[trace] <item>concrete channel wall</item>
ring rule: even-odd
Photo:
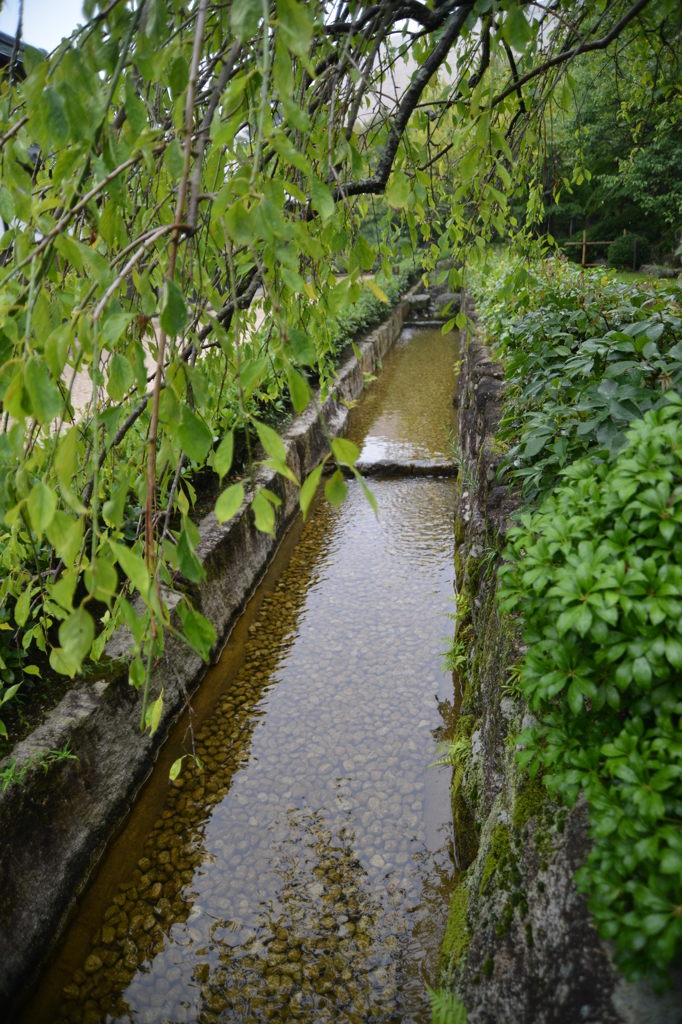
[[[455,524],[457,589],[464,597],[459,633],[468,642],[465,692],[456,731],[462,757],[453,775],[452,803],[459,878],[452,900],[441,958],[441,983],[456,990],[467,1007],[469,1024],[575,1024],[680,1024],[682,1020],[682,986],[658,997],[646,981],[629,985],[612,962],[612,949],[600,940],[587,907],[587,898],[577,892],[573,876],[590,851],[588,812],[584,799],[569,811],[549,799],[545,787],[518,772],[512,738],[535,721],[513,684],[512,669],[523,653],[519,622],[510,616],[500,616],[495,600],[497,559],[521,496],[496,478],[505,450],[496,439],[504,392],[504,370],[474,334],[467,343],[454,402],[458,409],[458,435],[466,469],[460,479]],[[466,310],[476,322],[475,309]]]
[[[111,831],[124,814],[136,790],[148,774],[176,714],[203,675],[205,664],[187,647],[167,637],[162,663],[152,672],[151,699],[165,688],[162,721],[154,737],[139,732],[142,696],[128,685],[126,657],[131,637],[123,628],[106,645],[105,656],[120,660],[110,679],[76,684],[42,724],[0,763],[1,770],[14,760],[17,771],[28,765],[21,784],[11,783],[0,796],[0,863],[2,867],[0,898],[0,993],[6,1006],[20,1000],[64,924],[76,894],[88,878]],[[201,585],[185,584],[197,607],[212,623],[219,637],[212,655],[217,659],[228,632],[269,563],[298,508],[298,488],[266,469],[256,475],[256,483],[271,489],[283,500],[276,517],[275,538],[255,530],[250,491],[239,514],[221,526],[212,512],[199,523],[200,543],[197,552],[207,574]],[[350,413],[340,400],[351,401],[363,394],[363,372],[371,373],[399,336],[416,286],[395,306],[386,320],[359,343],[361,362],[352,356],[340,369],[334,396],[312,404],[283,434],[289,466],[302,481],[329,451],[321,417],[331,437],[345,434]],[[51,764],[45,772],[38,755],[65,748],[66,743],[75,757]],[[179,597],[169,594],[166,601],[172,611]]]

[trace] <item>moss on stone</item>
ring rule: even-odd
[[[465,525],[458,515],[455,517],[454,530],[455,541],[458,545],[462,544],[465,538]]]
[[[476,858],[479,846],[473,813],[462,792],[460,776],[460,783],[453,787],[451,799],[453,819],[453,826],[456,849],[460,868],[468,868]]]
[[[454,558],[454,565],[457,584],[458,588],[461,587],[463,580],[463,564],[462,557],[458,549],[456,548]]]
[[[529,819],[540,814],[547,798],[547,791],[539,778],[528,780],[516,796],[512,817],[513,824],[519,830],[523,829]]]
[[[445,968],[457,965],[469,947],[470,935],[467,918],[469,895],[461,880],[451,898],[447,925],[441,949],[441,967]]]
[[[506,824],[499,823],[494,828],[491,835],[491,847],[485,859],[479,892],[484,892],[488,883],[497,869],[511,853],[511,845],[509,829]]]
[[[504,456],[510,451],[510,445],[496,435],[488,444],[488,450],[492,455],[499,456]]]
[[[481,564],[483,559],[470,556],[466,558],[465,569],[465,573],[468,578],[468,586],[471,594],[476,594],[479,588]]]

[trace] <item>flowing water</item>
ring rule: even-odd
[[[377,520],[356,481],[338,512],[321,499],[307,524],[297,523],[217,665],[211,670],[196,698],[195,748],[205,770],[195,776],[188,766],[174,783],[168,784],[168,764],[191,743],[184,722],[172,734],[124,829],[112,843],[25,1020],[79,1024],[103,1021],[165,1022],[412,1021],[430,1021],[426,983],[434,984],[453,876],[449,770],[427,768],[451,723],[454,681],[440,667],[449,598],[452,594],[454,481],[447,479],[371,480],[380,511]],[[350,436],[362,448],[362,458],[425,458],[445,455],[455,377],[457,336],[407,328],[352,417]]]

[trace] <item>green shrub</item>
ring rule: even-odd
[[[638,269],[641,264],[649,263],[651,256],[651,246],[648,239],[640,235],[632,233],[627,233],[614,240],[611,246],[609,246],[607,260],[610,267],[629,270]],[[636,254],[635,251],[635,239],[636,241]]]
[[[588,800],[594,845],[586,865],[577,873],[578,886],[590,894],[590,906],[602,936],[616,941],[617,959],[627,977],[658,976],[682,954],[682,549],[682,398],[670,390],[644,418],[632,421],[625,444],[611,464],[594,455],[579,459],[564,471],[565,482],[533,513],[523,514],[520,526],[510,531],[499,596],[502,609],[522,612],[527,650],[522,666],[520,688],[541,722],[516,738],[525,747],[518,759],[533,777],[541,767],[548,790],[572,806],[582,788]]]
[[[600,271],[582,273],[576,268],[557,259],[535,264],[530,275],[522,264],[513,268],[503,259],[486,274],[475,275],[475,290],[479,311],[498,354],[503,358],[508,385],[498,438],[510,445],[499,472],[521,487],[527,499],[550,493],[562,468],[586,454],[599,451],[607,459],[615,458],[630,423],[657,404],[663,387],[682,387],[682,324],[678,307],[679,285],[648,282],[625,284]]]

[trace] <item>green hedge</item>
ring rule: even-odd
[[[643,264],[650,262],[651,256],[651,246],[648,240],[640,235],[631,233],[627,233],[614,240],[608,251],[608,265],[613,268],[631,270],[636,270]]]
[[[576,877],[603,937],[615,940],[618,963],[629,978],[647,975],[664,984],[667,967],[682,954],[682,398],[682,328],[678,287],[624,286],[595,274],[582,275],[555,261],[519,271],[503,263],[475,281],[482,318],[505,363],[510,384],[501,434],[513,447],[503,467],[507,479],[524,487],[526,503],[508,539],[498,595],[502,612],[522,613],[527,651],[522,661],[519,686],[538,723],[517,737],[520,765],[570,807],[583,791],[588,801],[594,848]]]

